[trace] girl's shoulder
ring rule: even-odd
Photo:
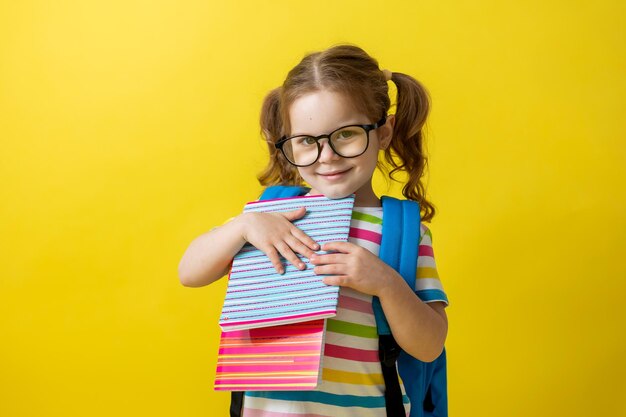
[[[433,246],[432,245],[432,233],[430,229],[424,222],[420,223],[420,232],[419,245]]]
[[[383,217],[383,211],[382,207],[353,207],[353,221],[375,223],[382,227]],[[432,233],[429,227],[424,222],[420,222],[420,244],[426,244],[430,245],[432,242]]]

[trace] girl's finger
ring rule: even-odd
[[[311,249],[315,251],[319,250],[321,246],[317,243],[303,231],[294,226],[291,231],[292,235],[299,240],[305,245]]]
[[[316,254],[310,258],[311,263],[318,265],[337,264],[341,264],[345,263],[346,259],[345,258],[345,254],[337,253],[331,254]]]
[[[306,214],[306,207],[302,207],[295,210],[287,212],[283,212],[279,213],[281,215],[291,222],[298,219],[302,217]]]
[[[328,242],[322,246],[322,250],[327,251],[335,251],[343,253],[348,253],[352,252],[354,245],[348,242]]]
[[[322,282],[327,285],[344,286],[346,286],[347,282],[347,276],[343,276],[339,275],[341,276],[329,276],[323,277],[323,278]]]
[[[305,269],[306,265],[300,260],[286,242],[280,242],[275,245],[276,248],[283,257],[297,268],[301,270]]]
[[[333,264],[331,265],[326,265],[316,266],[314,269],[315,274],[320,275],[337,275],[344,274],[345,272],[343,267],[342,269],[342,265]]]
[[[278,253],[274,247],[273,246],[269,246],[264,249],[261,249],[268,257],[270,260],[275,269],[279,274],[283,274],[284,272],[284,267],[281,261]]]
[[[299,253],[309,259],[315,254],[314,252],[299,240],[292,236],[288,236],[285,240],[291,249],[298,253]]]

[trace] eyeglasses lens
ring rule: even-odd
[[[337,130],[330,135],[331,148],[340,156],[348,158],[360,155],[366,150],[368,144],[367,131],[359,126],[350,126]],[[287,141],[283,146],[283,151],[288,160],[292,163],[299,166],[305,166],[313,164],[319,157],[323,144],[318,142],[321,140],[310,136],[296,136]]]

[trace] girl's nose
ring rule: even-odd
[[[326,162],[338,159],[339,157],[333,150],[330,145],[328,139],[327,139],[320,142],[321,148],[320,155],[318,161],[321,162]]]

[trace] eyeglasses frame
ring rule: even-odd
[[[369,132],[385,125],[386,121],[386,115],[382,115],[384,116],[377,122],[373,124],[353,124],[340,127],[327,134],[317,136],[301,135],[295,135],[288,137],[284,136],[274,144],[277,149],[279,149],[287,161],[292,165],[299,167],[306,167],[315,164],[319,159],[321,155],[321,146],[319,142],[321,139],[328,138],[328,143],[334,153],[343,158],[354,158],[363,155],[367,150],[369,146]],[[367,142],[363,152],[357,155],[351,156],[342,156],[334,147],[330,137],[336,132],[349,127],[360,127],[365,130]],[[314,161],[309,164],[301,165],[296,164],[290,161],[283,148],[284,144],[291,139],[304,136],[305,136],[315,140],[318,151],[318,154]]]

